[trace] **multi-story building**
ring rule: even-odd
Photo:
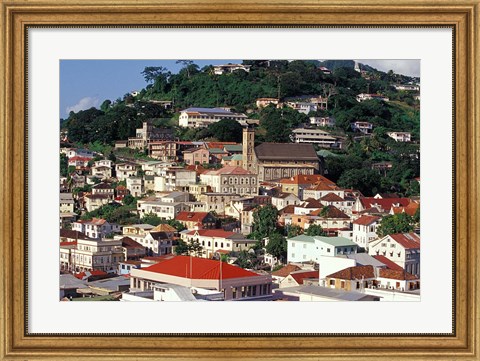
[[[331,256],[346,255],[354,253],[357,253],[357,244],[346,238],[340,237],[335,237],[311,236],[302,235],[287,239],[288,246],[287,257],[288,263],[295,262],[319,262],[321,256]]]
[[[67,270],[71,272],[81,272],[94,270],[109,271],[115,271],[118,267],[118,263],[124,260],[124,255],[122,247],[122,242],[119,240],[79,239],[75,242],[66,242],[60,244],[60,266],[62,270]]]
[[[271,299],[272,284],[271,275],[259,274],[223,262],[195,257],[181,256],[177,256],[145,268],[131,270],[131,281],[130,290],[133,291],[137,290],[142,291],[153,289],[159,284],[171,284],[183,286],[191,288],[196,287],[200,288],[220,291],[223,295],[223,300],[238,300]]]
[[[92,186],[92,194],[95,195],[105,195],[112,199],[114,198],[114,190],[111,184],[103,182],[97,184]]]
[[[319,127],[331,127],[335,126],[335,119],[332,117],[310,117],[309,119],[311,125]]]
[[[217,192],[232,193],[236,193],[242,195],[254,195],[258,194],[258,186],[257,175],[250,172],[240,167],[227,166],[218,170],[206,172],[200,175],[200,179],[202,183],[210,185],[213,191]]]
[[[222,75],[226,73],[231,73],[235,71],[240,70],[244,71],[248,73],[250,70],[251,65],[237,64],[232,64],[228,63],[230,64],[215,65],[213,68],[214,70],[214,74],[218,75]]]
[[[165,220],[174,219],[180,212],[185,211],[189,211],[189,206],[182,202],[167,202],[161,199],[146,199],[144,200],[137,200],[137,208],[138,214],[142,217],[148,214],[153,213],[161,219]]]
[[[420,236],[414,233],[404,233],[402,234],[392,234],[373,241],[369,242],[368,249],[369,254],[373,256],[381,255],[392,261],[404,269],[405,271],[414,275],[420,275]]]
[[[320,129],[302,128],[297,128],[292,131],[293,137],[295,143],[305,143],[316,144],[322,148],[326,148],[341,149],[343,144],[342,140],[338,137],[334,137],[328,132]]]
[[[209,164],[210,162],[210,154],[209,150],[202,146],[200,147],[195,147],[187,149],[183,151],[183,160],[185,164],[190,165],[196,165]]]
[[[159,175],[154,178],[154,190],[158,192],[162,192],[183,191],[187,189],[191,184],[195,184],[197,180],[197,174],[195,170],[191,170],[182,168],[170,167],[161,172]]]
[[[116,171],[116,178],[120,181],[124,180],[128,178],[137,174],[137,164],[133,163],[129,163],[125,162],[126,163],[117,163],[115,167]]]
[[[132,196],[137,197],[141,197],[142,194],[144,194],[143,179],[139,177],[130,177],[126,179],[126,186]]]
[[[72,223],[72,230],[84,233],[87,237],[95,239],[104,238],[108,235],[120,232],[121,230],[119,225],[114,223],[110,223],[104,219],[98,218],[94,218],[91,220],[80,220]]]
[[[148,149],[149,143],[156,141],[173,140],[174,136],[173,134],[173,130],[168,128],[156,128],[149,122],[143,122],[142,128],[136,128],[136,137],[132,137],[128,139],[128,147],[135,149]]]
[[[175,141],[153,141],[149,143],[149,153],[150,157],[164,161],[178,161],[178,154],[179,148]]]
[[[260,109],[272,104],[276,106],[279,104],[279,99],[277,98],[259,98],[257,99],[256,100],[256,107]]]
[[[223,119],[228,119],[235,120],[242,123],[246,121],[247,117],[244,113],[235,113],[225,109],[221,108],[205,108],[193,107],[185,109],[180,112],[179,122],[179,126],[183,127],[196,128],[203,128],[213,123],[215,123]]]
[[[362,121],[357,121],[353,123],[351,123],[351,127],[353,131],[357,131],[362,133],[365,134],[371,134],[373,129],[373,124],[368,122]]]
[[[359,245],[359,247],[366,249],[368,248],[369,243],[378,238],[376,231],[378,226],[380,223],[381,218],[377,216],[363,215],[355,220],[353,223],[353,227],[352,240]]]

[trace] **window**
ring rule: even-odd
[[[329,281],[329,285],[331,286],[335,286],[335,280],[334,279],[330,279]]]
[[[345,281],[342,280],[341,283],[341,287],[342,289],[345,288]]]
[[[292,244],[292,247],[295,247],[295,242],[290,243]]]
[[[327,248],[327,253],[330,253],[331,249],[329,248]]]

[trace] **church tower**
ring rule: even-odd
[[[242,165],[244,169],[252,173],[256,174],[256,161],[254,151],[254,130],[253,125],[248,125],[243,129],[243,142],[242,147],[243,145],[242,153],[243,157],[242,161]]]

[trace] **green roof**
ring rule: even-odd
[[[225,156],[221,158],[225,161],[229,161],[232,160],[233,157],[231,156]]]
[[[211,148],[210,147],[209,152],[215,154],[225,153],[226,152],[222,149],[216,148]]]
[[[242,144],[237,144],[235,145],[225,145],[224,148],[226,151],[233,152],[240,152],[244,149],[243,148]]]
[[[292,238],[288,238],[288,240],[304,242],[309,242],[313,243],[315,241],[314,237],[310,236],[303,235],[299,235]]]
[[[315,236],[314,238],[335,247],[342,246],[356,246],[357,244],[347,238],[341,237],[331,237]]]
[[[327,150],[319,150],[317,153],[318,156],[323,157],[338,157],[341,155],[339,155]]]
[[[233,154],[235,155],[231,156],[231,160],[237,160],[235,161],[242,160],[243,160],[243,155],[241,154]]]

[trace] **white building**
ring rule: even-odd
[[[183,202],[170,202],[160,199],[151,198],[144,200],[137,200],[137,208],[138,214],[142,217],[148,214],[153,213],[161,219],[166,220],[174,219],[179,212],[186,211],[190,211],[189,207]]]
[[[179,121],[179,126],[183,127],[196,128],[204,128],[213,123],[215,123],[223,119],[235,120],[241,123],[247,119],[246,115],[242,113],[235,113],[225,109],[221,108],[208,108],[192,107],[183,110],[180,112]]]
[[[94,218],[88,221],[84,220],[80,220],[72,223],[72,230],[75,231],[81,232],[88,236],[88,237],[96,239],[103,238],[112,233],[117,233],[121,231],[120,225],[114,223],[110,223],[104,219]]]
[[[342,149],[342,143],[340,139],[336,137],[332,137],[330,133],[320,129],[302,128],[297,128],[292,131],[293,135],[293,139],[295,143],[302,143],[317,144],[323,148],[327,148]]]
[[[128,177],[130,178],[126,178],[126,186],[132,196],[136,197],[140,197],[144,192],[143,181],[143,179],[138,177]]]
[[[353,223],[353,230],[352,239],[358,246],[368,250],[369,243],[378,238],[376,231],[381,219],[380,217],[367,215],[364,215],[357,219]]]
[[[387,135],[393,139],[398,142],[410,142],[411,140],[411,133],[409,132],[388,132]]]
[[[389,98],[379,94],[372,94],[360,93],[362,94],[358,94],[356,97],[357,102],[362,102],[368,100],[379,100],[388,102],[389,100]]]
[[[329,237],[300,235],[295,237],[287,239],[288,244],[287,259],[287,263],[296,262],[319,262],[321,256],[331,256],[346,255],[357,252],[357,246],[355,243],[348,239],[340,237]]]
[[[132,176],[135,176],[137,172],[137,165],[133,163],[117,163],[115,167],[116,171],[116,178],[120,181],[124,180]]]
[[[235,71],[240,70],[244,71],[248,73],[250,70],[250,65],[237,64],[233,64],[229,63],[229,64],[216,65],[212,68],[214,68],[214,74],[218,75],[222,75],[226,73],[231,73]]]
[[[332,117],[310,117],[309,119],[311,125],[319,127],[331,127],[335,126],[335,119]]]
[[[405,270],[405,271],[414,275],[420,275],[420,237],[414,233],[406,233],[402,234],[396,234],[388,235],[380,239],[375,240],[369,243],[368,250],[369,254],[373,256],[377,255],[381,255],[392,261]]]
[[[272,195],[272,197],[271,202],[272,200],[272,205],[276,207],[279,211],[280,210],[284,208],[289,205],[298,205],[302,203],[302,202],[295,194],[289,193],[281,193],[273,197]]]
[[[210,185],[212,190],[216,192],[225,192],[234,193],[242,195],[258,195],[258,175],[250,172],[240,167],[228,166],[217,170],[204,173],[200,175],[201,182],[205,184]]]

